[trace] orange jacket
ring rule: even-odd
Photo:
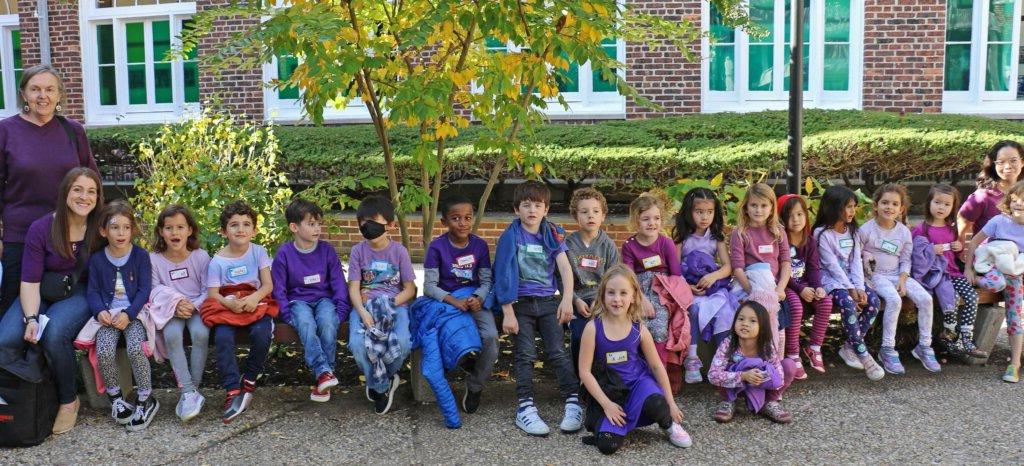
[[[278,304],[269,294],[259,302],[258,307],[252,312],[235,313],[222,305],[216,300],[212,298],[207,298],[200,307],[200,313],[203,323],[209,327],[222,324],[237,326],[247,326],[260,319],[265,315],[276,317],[279,312]],[[256,288],[248,284],[230,285],[221,287],[219,291],[222,296],[232,296],[236,299],[244,298],[256,292]]]

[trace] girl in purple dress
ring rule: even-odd
[[[680,425],[683,415],[671,394],[668,377],[655,346],[652,335],[645,325],[641,325],[640,286],[634,273],[626,266],[619,264],[610,268],[602,278],[593,309],[593,320],[586,325],[582,336],[579,361],[580,377],[588,395],[585,427],[596,435],[584,439],[584,443],[595,445],[604,454],[612,454],[622,447],[626,435],[634,429],[656,423],[664,430],[673,445],[684,448],[693,445],[690,436]]]

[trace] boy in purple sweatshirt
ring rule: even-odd
[[[345,277],[337,253],[329,243],[319,239],[323,214],[319,206],[307,200],[296,198],[286,207],[285,216],[294,239],[282,245],[276,254],[272,265],[273,297],[280,304],[281,320],[294,327],[303,345],[306,364],[317,378],[309,396],[312,401],[325,402],[330,400],[330,389],[339,383],[333,372],[336,356],[337,331],[340,323],[347,319],[350,308]]]

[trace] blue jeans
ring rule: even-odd
[[[39,342],[56,381],[59,403],[64,404],[74,402],[77,396],[76,379],[77,367],[73,342],[79,332],[91,316],[85,296],[85,288],[79,285],[67,299],[54,303],[40,302],[39,314],[44,314],[50,319]],[[25,325],[23,321],[24,315],[20,299],[16,299],[0,322],[0,348],[21,348],[28,343],[24,340]]]
[[[323,298],[313,303],[309,303],[302,301],[293,301],[288,303],[290,314],[289,324],[294,327],[304,348],[305,361],[315,378],[325,372],[334,372],[336,356],[337,334],[339,324],[339,320],[334,302],[331,298]]]
[[[216,362],[223,388],[230,391],[240,388],[240,376],[235,351],[235,334],[238,328],[248,328],[249,332],[250,351],[245,361],[243,377],[247,380],[254,381],[263,370],[268,354],[273,334],[273,319],[269,316],[265,316],[246,327],[238,327],[223,324],[215,325],[212,330],[215,342]]]
[[[353,309],[350,314],[348,347],[356,362],[366,379],[368,388],[379,393],[385,393],[390,387],[390,378],[403,367],[410,352],[411,342],[411,336],[409,328],[409,318],[408,307],[404,305],[397,308],[394,328],[402,351],[402,358],[396,358],[387,368],[388,379],[378,384],[371,383],[372,368],[367,355],[364,339],[365,328],[359,313]]]

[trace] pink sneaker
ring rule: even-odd
[[[820,373],[825,373],[825,368],[823,360],[822,354],[819,350],[815,350],[810,347],[806,347],[803,351],[808,360],[810,367]]]
[[[670,442],[677,447],[684,448],[688,448],[692,446],[692,440],[689,434],[677,423],[673,422],[669,429],[665,430]]]
[[[794,366],[794,380],[804,380],[808,377],[798,356],[794,361],[795,365]]]

